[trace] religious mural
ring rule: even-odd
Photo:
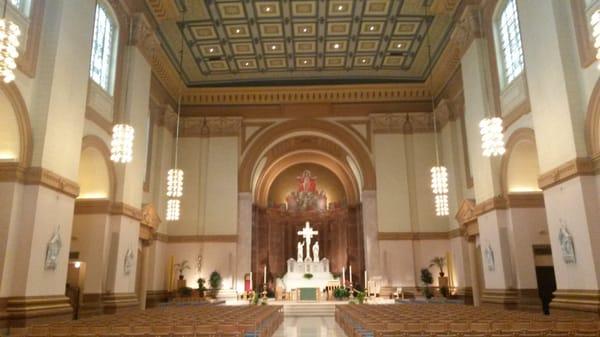
[[[326,211],[328,208],[327,196],[324,190],[317,190],[317,177],[312,175],[310,170],[304,170],[301,176],[297,177],[298,186],[296,191],[292,191],[286,198],[286,209],[291,212],[302,211]]]

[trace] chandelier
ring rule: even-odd
[[[178,221],[180,217],[180,200],[177,198],[181,198],[183,194],[183,170],[178,168],[178,150],[180,123],[181,107],[182,93],[183,89],[181,86],[177,104],[177,114],[176,131],[175,144],[174,167],[167,172],[167,196],[174,199],[167,200],[166,221]],[[182,33],[181,38],[180,52],[179,59],[179,69],[182,70],[183,57],[184,37]],[[182,22],[185,22],[185,7],[182,11]]]
[[[487,157],[496,156],[502,156],[505,152],[505,147],[503,135],[502,119],[498,117],[494,117],[490,118],[485,118],[479,123],[482,140],[483,155]]]
[[[180,169],[169,169],[167,177],[167,197],[174,197],[178,198],[182,196],[183,184],[183,171]]]
[[[431,167],[431,187],[434,198],[434,201],[436,216],[445,216],[449,215],[448,200],[448,173],[446,167],[440,164],[439,148],[437,124],[438,121],[435,106],[435,100],[433,86],[433,64],[431,52],[430,34],[427,34],[428,67],[431,71],[430,82],[430,86],[431,102],[433,118],[433,127],[435,147],[436,166]],[[427,6],[431,6],[426,4],[425,11],[425,15],[428,16]],[[428,23],[431,25],[432,22]]]
[[[180,214],[180,200],[178,199],[170,199],[167,201],[166,220],[169,221],[175,221],[179,220]]]
[[[594,46],[597,50],[596,55],[596,60],[600,60],[600,10],[596,10],[592,16],[591,15],[590,25],[592,26],[593,32],[592,30],[592,35],[594,39]],[[598,66],[599,70],[600,68],[600,63]]]
[[[15,60],[19,55],[17,49],[19,46],[19,37],[21,34],[19,26],[3,17],[0,21],[0,75],[5,83],[11,83],[15,78],[14,71],[17,67]],[[4,11],[6,11],[6,4],[9,0],[5,0],[5,7]]]
[[[131,162],[133,153],[134,129],[132,126],[125,124],[115,124],[112,131],[111,150],[111,161],[119,163],[127,163]]]

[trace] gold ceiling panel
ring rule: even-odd
[[[431,34],[433,57],[438,57],[448,38],[462,0],[454,0],[442,10],[429,11],[430,15],[425,15],[424,1],[418,0],[213,0],[209,1],[191,0],[145,0],[156,20],[162,47],[166,50],[174,66],[178,68],[177,52],[182,33],[189,47],[184,54],[184,80],[188,86],[239,85],[243,82],[268,84],[309,82],[328,83],[354,83],[362,80],[372,82],[424,81],[429,71],[424,44],[426,35]],[[185,21],[181,23],[181,16],[165,14],[164,8],[186,9]],[[164,1],[176,2],[176,7],[165,7]]]

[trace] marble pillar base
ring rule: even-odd
[[[507,309],[514,309],[518,308],[519,300],[519,295],[517,289],[484,289],[482,296],[482,301],[483,303],[499,305]]]
[[[136,293],[114,293],[112,294],[103,294],[102,301],[103,299],[103,313],[108,314],[113,314],[124,309],[138,306],[139,302]]]
[[[49,296],[38,296],[16,297],[7,298],[3,300],[6,306],[0,318],[5,320],[2,325],[9,327],[22,327],[33,324],[72,319],[72,309],[68,298],[63,295],[53,295]]]
[[[600,315],[600,290],[578,290],[574,289],[572,290],[557,290],[553,293],[555,297],[552,301],[550,305],[552,309],[561,309],[581,311],[594,312]]]
[[[102,294],[98,293],[92,293],[88,294],[83,294],[82,303],[79,310],[79,318],[89,317],[91,316],[98,315],[102,314],[103,311]]]
[[[167,302],[169,297],[169,295],[168,291],[164,290],[150,290],[152,291],[147,291],[146,303],[146,307],[149,308],[155,307],[159,305],[159,303]]]

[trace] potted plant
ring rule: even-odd
[[[356,295],[355,297],[358,304],[363,304],[364,302],[366,297],[366,293],[362,291],[356,291]]]
[[[188,287],[181,287],[178,292],[180,297],[191,297],[193,292],[192,288]]]
[[[311,279],[313,278],[313,274],[311,273],[305,273],[303,276],[304,279]]]
[[[179,272],[179,280],[183,280],[184,278],[183,272],[188,269],[190,269],[190,267],[187,260],[183,260],[182,262],[174,264],[175,269]]]
[[[344,299],[349,297],[349,290],[345,288],[341,287],[340,288],[336,288],[334,291],[334,297],[338,300]]]
[[[433,293],[430,288],[429,286],[433,283],[433,277],[431,273],[428,268],[422,268],[421,271],[421,280],[424,286],[423,294],[424,294],[427,299],[431,299],[433,297]]]
[[[205,281],[203,278],[199,278],[197,281],[198,285],[198,293],[200,297],[204,297],[204,293],[206,289],[205,285],[204,287]]]
[[[222,278],[220,274],[216,271],[213,271],[210,276],[209,278],[209,282],[211,290],[211,294],[213,298],[216,298],[218,291],[221,287],[222,282]]]
[[[437,266],[439,269],[440,270],[439,275],[440,277],[444,277],[444,275],[445,275],[443,270],[446,264],[446,261],[444,257],[434,257],[431,261],[429,267]]]

